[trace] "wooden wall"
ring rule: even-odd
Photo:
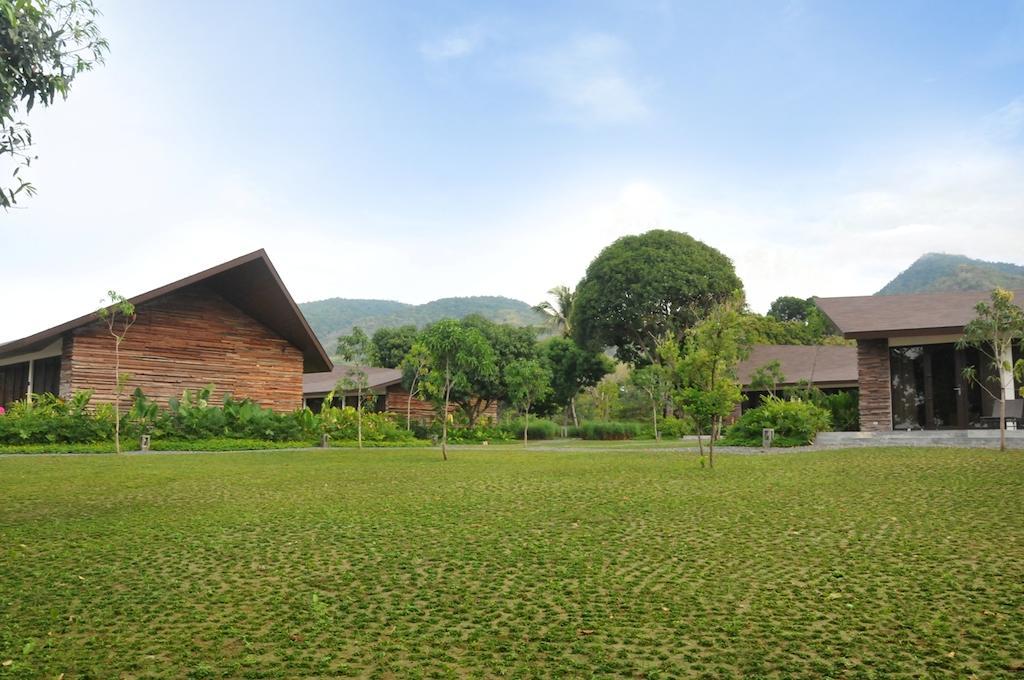
[[[857,340],[860,424],[860,431],[892,431],[892,415],[891,382],[888,339],[878,340]]]
[[[220,403],[227,392],[238,398],[248,397],[265,407],[285,412],[300,408],[302,403],[303,356],[300,350],[205,287],[195,286],[146,303],[137,309],[138,316],[121,347],[121,371],[132,374],[125,394],[140,386],[146,395],[165,404],[169,397],[179,397],[185,388],[195,390],[211,383],[215,386],[214,403]],[[63,394],[94,388],[93,403],[112,403],[114,399],[114,341],[104,324],[98,322],[76,330],[65,344],[65,359],[61,378]]]
[[[406,412],[409,393],[399,385],[394,385],[387,388],[385,409],[398,417],[399,422],[404,422]],[[432,422],[436,416],[436,412],[431,402],[418,399],[413,399],[411,403],[411,418],[415,421],[427,423]],[[480,416],[480,422],[484,422],[488,419],[497,422],[497,404],[491,404]],[[454,404],[449,404],[449,413],[455,413],[459,408]]]

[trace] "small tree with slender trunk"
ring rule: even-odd
[[[447,461],[448,421],[453,389],[467,390],[473,381],[497,374],[494,353],[483,334],[475,328],[465,326],[459,321],[446,319],[427,327],[423,333],[422,342],[430,356],[430,369],[423,381],[424,391],[435,405],[442,420],[442,458]]]
[[[685,350],[676,370],[680,389],[677,393],[677,400],[680,406],[693,417],[698,426],[698,441],[703,465],[703,446],[699,439],[706,428],[709,437],[709,467],[714,465],[714,445],[721,432],[723,420],[743,398],[735,372],[737,364],[749,354],[750,343],[747,325],[741,312],[742,305],[737,298],[717,307],[703,320],[687,332]]]
[[[367,374],[360,366],[351,366],[347,368],[346,373],[337,383],[335,390],[343,392],[356,390],[357,438],[358,447],[362,448],[363,444],[362,429],[362,415],[364,399],[364,393],[368,388]]]
[[[422,343],[415,341],[401,363],[403,374],[403,385],[407,390],[406,418],[407,422],[407,430],[411,430],[411,407],[412,401],[422,390],[422,379],[429,373],[430,353]]]
[[[115,430],[115,449],[117,453],[121,454],[120,433],[120,423],[121,419],[120,402],[126,385],[131,375],[120,371],[120,352],[121,346],[129,330],[137,318],[135,306],[124,297],[111,289],[107,294],[107,299],[100,301],[103,305],[98,311],[99,318],[105,323],[110,335],[114,338]]]
[[[1000,451],[1005,451],[1006,411],[1006,394],[1010,393],[1012,399],[1014,368],[1012,361],[1012,345],[1024,338],[1024,311],[1014,303],[1014,294],[1010,291],[998,288],[991,292],[991,303],[979,302],[975,308],[975,318],[965,326],[963,335],[957,343],[958,348],[974,347],[988,362],[993,374],[986,380],[979,379],[977,366],[964,367],[963,376],[967,382],[979,385],[999,406]]]
[[[551,393],[551,372],[537,360],[518,360],[513,362],[506,367],[506,379],[508,384],[510,399],[515,407],[523,410],[525,418],[523,437],[524,448],[528,445],[528,433],[530,409],[532,405],[543,399]]]
[[[665,367],[659,364],[652,364],[634,370],[630,379],[633,385],[646,394],[651,404],[653,429],[655,440],[660,440],[660,434],[658,428],[658,412],[665,406],[670,390],[670,380]]]

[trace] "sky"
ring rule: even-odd
[[[110,51],[105,65],[78,78],[69,99],[29,116],[38,155],[29,175],[39,194],[0,216],[0,254],[4,263],[0,340],[15,339],[93,310],[108,288],[132,296],[261,247],[266,249],[294,298],[299,302],[334,297],[393,299],[417,304],[446,296],[502,295],[536,303],[556,284],[576,285],[594,256],[617,238],[659,227],[689,233],[732,258],[752,309],[763,312],[779,295],[870,295],[927,251],[1024,264],[1024,1],[686,2],[623,0],[572,2],[316,2],[96,0]]]

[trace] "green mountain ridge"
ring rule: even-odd
[[[939,253],[927,253],[878,291],[876,295],[890,295],[911,293],[961,291],[983,291],[999,287],[1011,289],[1024,289],[1024,266],[1008,263],[972,259],[962,255]]]
[[[381,328],[390,328],[411,324],[419,327],[446,318],[462,318],[471,314],[479,314],[492,321],[520,326],[539,325],[544,322],[544,317],[523,301],[499,296],[469,296],[444,298],[417,305],[388,300],[332,298],[323,300],[300,303],[299,306],[317,336],[328,351],[333,351],[337,338],[350,332],[357,325],[369,334]]]

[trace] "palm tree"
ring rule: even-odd
[[[547,316],[550,324],[565,337],[569,337],[571,333],[571,315],[576,293],[567,286],[559,285],[549,290],[548,294],[554,298],[555,302],[544,301],[534,306],[532,309]]]

